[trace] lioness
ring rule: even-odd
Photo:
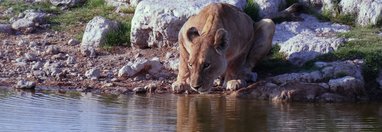
[[[209,91],[213,84],[213,81],[220,76],[224,78],[223,87],[229,90],[235,90],[242,87],[245,87],[252,74],[252,70],[258,61],[266,55],[270,51],[272,39],[275,29],[274,23],[269,19],[264,19],[255,24],[249,16],[239,9],[229,4],[214,3],[204,7],[197,15],[191,16],[181,29],[178,38],[179,42],[180,58],[179,72],[177,77],[177,81],[173,83],[172,87],[174,91],[186,90],[190,87],[194,90],[200,93]]]

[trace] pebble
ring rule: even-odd
[[[43,63],[39,61],[40,62],[35,63],[32,67],[32,70],[40,70],[43,66],[44,64]]]
[[[133,92],[136,94],[143,94],[147,92],[147,90],[143,87],[137,87],[133,89]]]
[[[31,81],[21,80],[19,81],[18,81],[16,86],[15,87],[15,88],[22,89],[34,89],[36,85],[36,83]]]
[[[26,53],[24,56],[27,62],[28,61],[36,61],[37,59],[37,55],[32,53]]]
[[[71,39],[68,41],[68,45],[74,46],[79,44],[81,43],[77,40],[75,39]]]
[[[69,56],[67,59],[66,63],[69,65],[70,64],[75,64],[76,62],[76,58],[73,56]]]
[[[100,70],[96,68],[93,68],[91,69],[87,71],[86,70],[85,76],[90,79],[92,80],[96,80],[97,79],[100,77]]]

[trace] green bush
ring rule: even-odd
[[[259,5],[257,3],[253,3],[253,1],[252,0],[248,0],[248,1],[244,9],[244,12],[251,17],[253,21],[259,21],[261,18],[259,14]]]

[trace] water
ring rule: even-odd
[[[50,131],[54,132],[59,131],[87,131],[91,132],[100,131],[152,131],[156,132],[163,131],[211,131],[227,131],[231,132],[238,131],[382,131],[382,103],[351,103],[341,104],[281,103],[274,103],[267,101],[261,101],[232,98],[219,95],[181,95],[165,94],[138,96],[139,95],[117,96],[105,96],[79,93],[65,94],[34,93],[28,92],[0,89],[0,131]]]

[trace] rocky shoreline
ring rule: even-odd
[[[100,16],[95,16],[87,23],[82,23],[68,32],[52,30],[48,19],[55,14],[47,13],[40,10],[26,10],[18,14],[13,13],[11,6],[0,15],[6,17],[10,17],[9,21],[0,24],[0,86],[11,87],[22,89],[69,91],[116,94],[145,93],[172,93],[171,84],[175,81],[178,65],[177,35],[180,28],[188,17],[194,14],[204,6],[212,2],[224,2],[232,4],[241,9],[245,8],[247,2],[243,0],[200,1],[190,2],[192,8],[188,10],[180,9],[182,0],[171,3],[167,3],[165,7],[160,3],[152,4],[152,0],[135,1],[119,4],[111,0],[105,2],[110,3],[118,10],[124,6],[136,5],[131,24],[131,41],[132,47],[117,45],[110,48],[102,48],[102,44],[106,42],[109,33],[118,30],[121,25],[119,22]],[[338,102],[363,101],[372,99],[381,94],[370,95],[366,83],[362,67],[365,63],[363,59],[353,59],[349,60],[339,60],[327,62],[315,61],[309,70],[296,69],[291,72],[280,74],[269,74],[259,75],[256,83],[237,91],[226,91],[217,87],[212,89],[211,93],[227,94],[232,96],[279,101]],[[273,41],[273,46],[281,48],[277,52],[283,55],[284,59],[297,67],[302,66],[318,57],[335,51],[346,43],[353,40],[337,35],[352,30],[351,26],[329,22],[323,22],[310,14],[296,14],[300,21],[287,21],[276,24],[276,31]],[[274,8],[262,7],[264,5],[270,5],[274,6],[283,4],[282,0],[276,0],[266,4],[259,3],[262,17],[268,17],[264,14],[275,14]],[[84,2],[74,0],[68,3],[60,3],[54,0],[49,0],[54,6],[63,5],[64,11]],[[74,34],[83,31],[82,40],[77,40]],[[327,3],[321,3],[323,10],[329,7]],[[357,21],[364,25],[364,21],[360,22],[363,16],[359,16]],[[382,76],[374,79],[380,82]],[[195,92],[189,91],[184,91],[191,94]],[[341,1],[340,5],[347,5]]]

